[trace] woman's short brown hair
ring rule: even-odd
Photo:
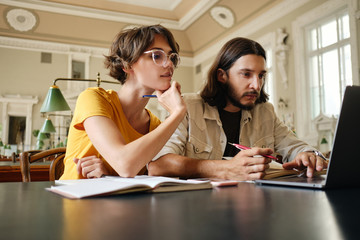
[[[166,28],[160,25],[152,25],[150,26],[145,26],[137,27],[130,29],[124,30],[117,34],[110,48],[108,56],[105,56],[105,67],[109,69],[110,71],[109,75],[114,78],[118,80],[123,84],[125,83],[127,77],[125,72],[122,70],[128,68],[134,63],[138,60],[143,53],[153,42],[156,34],[164,36],[167,40],[173,52],[179,53],[179,45],[175,40],[171,32]]]
[[[212,106],[216,106],[221,109],[225,107],[227,101],[226,94],[227,94],[223,84],[217,80],[217,73],[218,69],[223,69],[227,73],[234,63],[241,57],[245,55],[252,54],[256,55],[261,56],[266,60],[266,55],[265,51],[261,45],[255,41],[245,38],[238,37],[233,39],[229,41],[222,47],[208,73],[208,77],[207,82],[200,94],[203,99],[207,103]],[[257,103],[266,102],[268,99],[268,94],[264,90],[264,85],[260,91],[260,95],[256,102]]]

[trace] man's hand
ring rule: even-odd
[[[269,158],[264,157],[261,155],[270,155],[274,152],[269,148],[259,148],[255,147],[250,149],[240,151],[235,157],[228,161],[228,167],[227,172],[226,179],[230,179],[243,181],[250,180],[262,179],[265,175],[265,170],[269,168],[269,164],[272,160]]]
[[[74,157],[74,161],[77,166],[77,170],[79,175],[81,175],[86,178],[99,178],[104,175],[109,175],[109,172],[104,163],[101,159],[96,157],[97,156],[90,156],[79,159]]]
[[[322,158],[318,156],[313,152],[302,152],[297,155],[293,161],[286,163],[283,164],[284,169],[292,169],[294,168],[300,170],[307,168],[307,169],[306,173],[307,177],[313,177],[315,171],[320,171],[327,167],[328,165],[327,161]]]

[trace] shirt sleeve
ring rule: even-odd
[[[158,117],[153,114],[150,110],[146,109],[150,117],[150,121],[149,132],[150,132],[157,128],[161,123],[161,122]]]
[[[110,100],[103,89],[99,89],[89,88],[81,93],[78,98],[77,101],[73,119],[74,123],[74,127],[79,130],[84,130],[83,122],[88,118],[94,116],[104,116],[110,118],[112,118],[113,113],[113,109],[111,107]]]
[[[156,161],[159,158],[167,154],[171,153],[180,155],[184,155],[185,153],[186,144],[188,137],[188,119],[189,121],[188,115],[186,115],[173,134],[164,146],[160,151],[153,159],[152,161]]]
[[[299,153],[308,151],[312,151],[316,150],[315,148],[309,145],[305,142],[301,140],[282,122],[279,118],[275,116],[275,127],[274,131],[275,137],[275,147],[276,151],[280,153],[283,157],[283,162],[288,162],[293,160]]]

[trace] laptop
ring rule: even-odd
[[[300,187],[325,189],[330,188],[360,187],[360,106],[360,86],[348,86],[346,87],[340,114],[337,123],[333,144],[326,175],[323,175],[311,178],[301,177],[289,177],[267,180],[256,180],[255,183],[265,185],[265,184]]]

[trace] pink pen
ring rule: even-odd
[[[227,142],[231,145],[232,145],[241,150],[246,150],[251,148],[249,147],[238,144]],[[279,160],[275,157],[270,155],[262,155],[262,156],[276,160]]]

